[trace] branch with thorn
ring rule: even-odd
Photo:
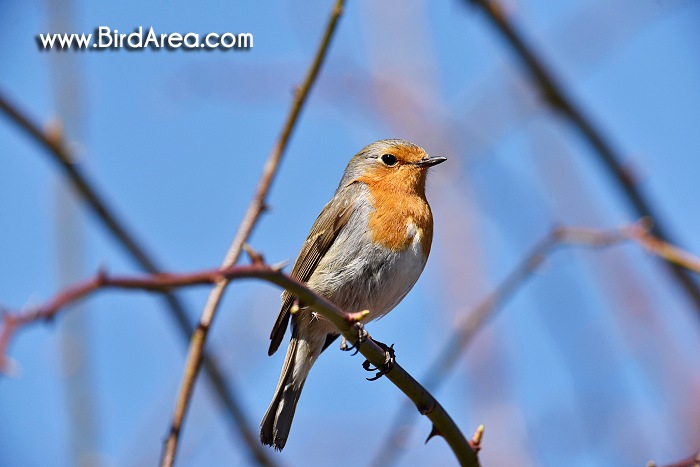
[[[472,311],[468,313],[444,346],[433,363],[429,366],[430,370],[422,379],[429,390],[436,390],[488,320],[514,295],[525,282],[543,263],[555,248],[566,245],[593,248],[607,248],[627,242],[634,242],[652,255],[691,272],[700,274],[700,258],[652,235],[652,221],[648,218],[643,218],[635,222],[616,229],[604,230],[580,227],[555,227],[534,246],[503,281]],[[389,432],[388,439],[381,443],[381,447],[371,465],[388,465],[394,463],[402,444],[399,437],[406,436],[406,430]],[[410,414],[401,406],[390,426],[399,426],[410,427]]]
[[[22,312],[3,314],[0,332],[0,369],[6,369],[8,360],[6,356],[11,339],[18,330],[32,323],[51,320],[68,304],[87,297],[100,290],[109,289],[142,290],[163,293],[182,287],[216,283],[222,280],[253,278],[264,280],[285,288],[336,325],[346,339],[356,343],[360,337],[357,325],[367,314],[366,310],[354,313],[345,313],[301,283],[281,273],[284,263],[268,266],[263,263],[263,257],[248,246],[246,250],[254,264],[182,274],[158,274],[146,276],[112,276],[102,269],[92,278],[65,289],[45,304]],[[451,341],[453,346],[459,342],[458,349],[449,348],[442,352],[438,369],[439,373],[425,378],[431,383],[441,377],[471,339],[486,319],[504,299],[538,267],[551,249],[558,245],[567,244],[594,247],[607,247],[626,241],[634,241],[654,255],[700,274],[700,258],[656,238],[649,233],[649,221],[643,220],[615,230],[600,230],[570,227],[557,227],[540,242],[506,281],[484,303],[478,312],[473,313],[467,323]],[[410,397],[421,414],[428,416],[435,425],[428,439],[436,435],[445,437],[458,458],[474,465],[483,434],[483,427],[479,428],[470,442],[466,442],[454,423],[437,401],[396,363],[386,377]],[[360,347],[360,351],[373,366],[380,368],[386,364],[386,351],[367,335],[367,342]]]
[[[275,284],[287,290],[304,303],[333,323],[349,342],[359,342],[362,332],[365,340],[358,347],[360,353],[375,367],[382,368],[386,363],[386,353],[384,348],[376,343],[366,331],[356,325],[367,313],[346,313],[325,298],[312,291],[304,284],[282,273],[279,269],[262,264],[253,264],[246,266],[238,266],[181,274],[161,274],[146,276],[112,276],[102,270],[92,278],[65,289],[44,305],[19,313],[6,313],[3,319],[3,326],[0,332],[0,362],[6,362],[5,353],[16,331],[30,324],[52,319],[68,304],[87,297],[101,290],[110,289],[140,290],[165,293],[175,288],[218,283],[222,280],[259,279]],[[422,414],[428,417],[434,425],[430,436],[439,435],[445,439],[461,464],[468,466],[479,466],[475,451],[480,444],[481,435],[476,436],[470,444],[449,415],[435,398],[395,361],[391,369],[385,376],[408,396]]]

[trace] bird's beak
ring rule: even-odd
[[[415,163],[416,166],[421,167],[430,167],[441,163],[447,160],[447,157],[438,156],[436,157],[428,157],[421,160]]]

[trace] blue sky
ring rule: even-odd
[[[447,159],[429,178],[428,197],[435,215],[436,231],[430,262],[414,290],[388,317],[367,327],[381,341],[395,344],[400,363],[420,380],[455,327],[555,224],[610,228],[635,220],[633,214],[587,144],[569,124],[542,104],[516,59],[479,10],[457,2],[358,2],[348,3],[328,57],[289,146],[269,198],[271,209],[261,220],[250,241],[271,262],[294,259],[316,215],[333,192],[349,158],[369,142],[388,137],[406,138]],[[61,17],[45,2],[0,3],[0,91],[43,124],[60,114],[80,164],[130,228],[168,270],[190,271],[219,265],[244,212],[289,107],[293,88],[302,80],[330,10],[331,2],[82,2],[57,7],[78,34],[104,25],[124,31],[151,26],[158,32],[251,32],[255,39],[252,51],[169,51],[39,52],[34,39]],[[559,248],[481,332],[436,394],[465,433],[485,424],[483,465],[644,465],[648,459],[669,463],[697,450],[700,336],[697,312],[656,262],[632,244],[601,251]],[[51,323],[34,325],[18,334],[9,351],[17,374],[0,382],[0,465],[153,465],[158,459],[182,373],[185,346],[157,296],[110,291],[98,294]],[[523,0],[507,2],[506,11],[574,98],[621,154],[675,238],[687,250],[700,253],[697,174],[700,170],[700,55],[697,28],[700,6],[690,1],[579,0],[563,3]],[[14,311],[47,300],[65,284],[91,275],[101,267],[124,275],[139,271],[86,209],[67,201],[63,178],[45,153],[4,117],[0,119],[0,304]],[[368,465],[380,447],[404,396],[387,381],[366,382],[360,359],[333,349],[321,357],[307,382],[285,452],[269,454],[285,465]],[[279,307],[279,290],[250,280],[231,285],[217,317],[208,347],[237,389],[253,429],[262,418],[277,381],[284,352],[267,358],[268,335]],[[248,465],[251,460],[205,384],[198,384],[178,458],[180,465]],[[419,419],[400,465],[452,464],[454,460],[443,440],[422,443],[430,424]],[[204,305],[206,287],[181,293],[194,322]],[[74,436],[76,420],[87,420],[87,435]],[[78,232],[65,239],[66,223]]]

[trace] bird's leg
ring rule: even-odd
[[[394,347],[393,349],[394,343],[390,346],[375,340],[374,342],[379,346],[385,351],[385,361],[381,368],[377,367],[372,367],[370,362],[367,360],[364,361],[362,365],[366,371],[377,371],[374,377],[370,378],[365,378],[369,381],[374,381],[378,379],[392,370],[394,366],[396,361]]]
[[[366,341],[368,333],[364,328],[363,323],[357,322],[352,325],[358,330],[358,339],[353,345],[348,345],[347,340],[344,336],[342,336],[340,346],[340,351],[349,351],[355,349],[355,352],[351,355],[355,355],[359,352],[359,348],[362,343]]]

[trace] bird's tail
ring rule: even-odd
[[[309,353],[308,342],[299,340],[293,335],[289,345],[280,377],[273,399],[261,423],[260,438],[263,444],[271,446],[280,451],[284,448],[289,434],[296,407],[307,376],[315,356],[311,357],[305,354]]]

